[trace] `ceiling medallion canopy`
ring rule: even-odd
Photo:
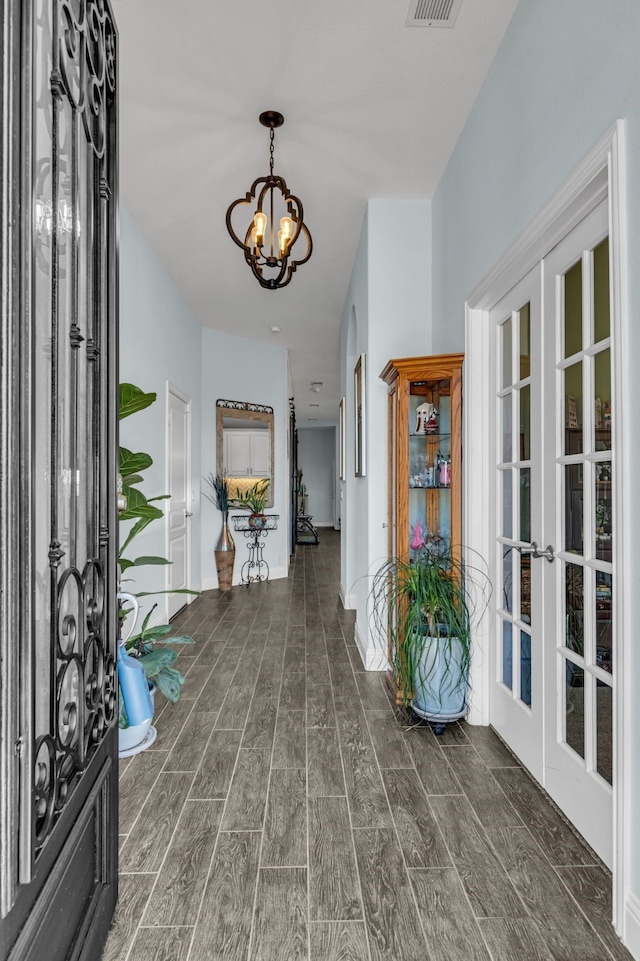
[[[284,179],[274,174],[274,130],[285,122],[283,115],[276,111],[267,111],[260,114],[259,122],[270,129],[270,175],[257,178],[243,198],[234,201],[227,210],[226,221],[227,228],[234,242],[243,249],[246,261],[260,285],[268,289],[277,289],[287,285],[297,267],[309,260],[312,252],[312,239],[303,219],[303,206],[299,198],[290,193]],[[237,233],[232,223],[237,209],[248,205],[255,206],[253,217],[246,228],[242,227]]]

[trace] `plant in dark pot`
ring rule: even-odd
[[[231,505],[235,508],[248,511],[250,514],[248,521],[249,526],[259,528],[265,526],[266,521],[264,512],[268,497],[269,479],[265,478],[259,480],[245,491],[236,486],[236,493]]]
[[[488,602],[489,584],[487,575],[477,567],[472,569],[460,562],[447,539],[435,537],[413,554],[412,559],[390,558],[374,575],[370,596],[373,624],[378,638],[387,641],[398,703],[409,704],[414,713],[429,721],[436,733],[441,733],[445,725],[467,715],[472,621]]]
[[[235,558],[235,544],[229,528],[228,521],[230,502],[230,489],[229,480],[224,472],[216,474],[210,473],[203,478],[211,490],[210,494],[203,490],[203,496],[213,504],[222,513],[222,529],[214,551],[218,580],[219,591],[227,591],[231,589],[233,580],[233,570]]]

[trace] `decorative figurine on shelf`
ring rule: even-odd
[[[422,521],[418,520],[411,528],[411,532],[410,547],[413,551],[417,551],[421,550],[425,542],[425,534],[426,532],[423,527]]]
[[[434,434],[438,432],[438,411],[435,405],[426,401],[416,408],[416,421],[415,434]]]

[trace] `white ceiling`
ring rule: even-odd
[[[175,0],[116,0],[113,7],[119,28],[121,196],[201,323],[231,333],[289,348],[298,427],[336,421],[339,396],[339,333],[341,317],[368,198],[431,198],[517,4],[517,0],[464,0],[454,28],[407,27],[408,0]],[[268,131],[257,122],[260,111],[277,109],[285,115],[285,125],[275,133],[275,171],[301,199],[314,246],[312,258],[295,273],[289,287],[274,291],[261,288],[225,228],[227,206],[247,191],[255,178],[268,173]],[[320,393],[310,393],[310,381],[323,381]],[[271,324],[281,327],[280,335],[270,333]]]

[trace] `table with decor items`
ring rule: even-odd
[[[277,514],[261,514],[259,515],[235,515],[232,519],[235,532],[243,534],[247,542],[249,556],[241,568],[241,581],[248,586],[253,582],[260,581],[269,582],[269,567],[267,562],[263,557],[264,543],[269,532],[277,529],[279,517]]]

